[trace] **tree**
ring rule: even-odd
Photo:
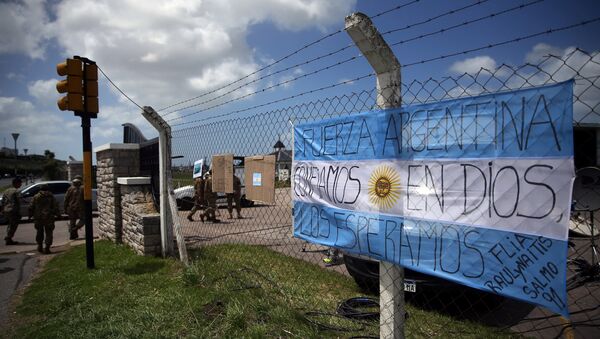
[[[43,167],[43,175],[45,179],[50,180],[55,180],[59,179],[60,175],[59,170],[59,165],[57,161],[55,159],[55,154],[49,150],[44,150],[44,154],[46,158],[46,162],[44,166]]]

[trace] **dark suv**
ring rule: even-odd
[[[374,293],[378,293],[379,289],[379,262],[373,260],[365,257],[345,253],[343,257],[344,262],[349,273],[361,289]],[[415,292],[434,287],[446,286],[447,287],[456,286],[456,284],[446,280],[405,268],[404,271],[405,284],[404,288],[406,292]]]

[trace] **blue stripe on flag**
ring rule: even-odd
[[[400,108],[341,117],[296,125],[294,129],[294,156],[296,160],[342,160],[379,159],[466,158],[520,157],[573,156],[572,133],[572,112],[573,80],[557,84],[510,92],[505,92],[418,105],[411,105]]]
[[[447,223],[422,221],[407,218],[345,210],[314,204],[294,201],[294,236],[315,243],[338,248],[345,251],[395,263],[414,270],[460,283],[471,287],[541,305],[560,314],[568,316],[566,288],[566,268],[567,242],[543,237]]]

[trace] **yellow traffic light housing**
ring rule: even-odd
[[[77,59],[67,59],[66,61],[57,65],[57,73],[61,76],[70,75],[82,77],[83,73],[82,68],[82,64],[81,60]]]
[[[58,93],[67,93],[67,95],[58,99],[58,106],[60,110],[83,111],[83,97],[82,99],[83,91],[83,72],[81,60],[75,59],[67,59],[66,61],[57,65],[57,74],[63,76],[67,76],[67,78],[58,82],[56,86]]]
[[[60,98],[57,103],[60,110],[62,110],[83,111],[83,97],[79,94],[73,94],[69,93],[65,96]]]
[[[84,69],[85,81],[84,86],[86,106],[86,112],[92,115],[96,115],[99,111],[98,98],[98,69],[96,64],[85,64]]]
[[[58,106],[60,110],[69,110],[74,111],[76,115],[85,116],[95,119],[99,111],[98,96],[98,67],[94,62],[86,58],[76,56],[72,59],[68,59],[64,62],[57,65],[57,73],[62,76],[66,76],[66,79],[59,81],[56,86],[58,93],[66,93],[66,96],[62,97],[58,100]]]

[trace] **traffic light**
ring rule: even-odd
[[[66,61],[57,65],[57,73],[61,76],[67,76],[67,78],[58,82],[56,86],[58,93],[67,93],[67,95],[58,99],[58,106],[60,110],[83,111],[83,73],[81,60],[75,59],[67,59]]]
[[[73,111],[78,115],[86,115],[92,118],[96,118],[99,111],[98,98],[98,68],[94,61],[76,56],[72,59],[68,59],[64,62],[57,65],[57,73],[62,76],[66,76],[66,79],[58,82],[56,86],[59,93],[66,93],[66,95],[58,100],[58,106],[60,110],[69,110]]]
[[[84,87],[86,103],[87,113],[94,117],[99,112],[98,95],[98,69],[96,64],[85,64],[84,67],[85,76],[84,79]]]

